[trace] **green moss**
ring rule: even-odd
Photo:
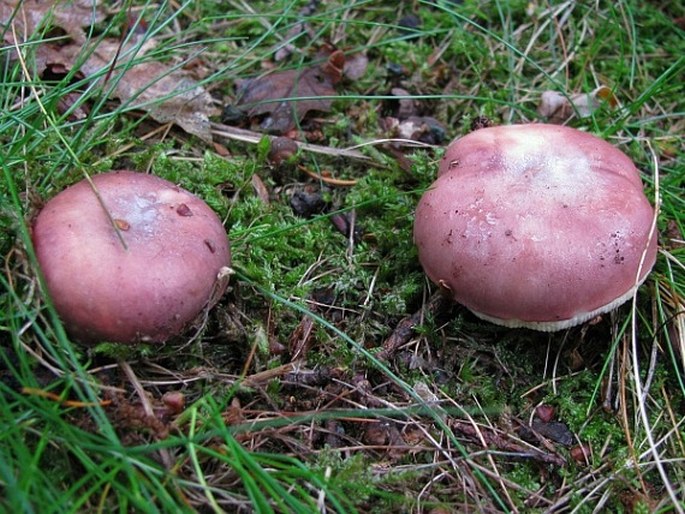
[[[314,468],[323,474],[329,473],[331,485],[337,489],[346,497],[353,498],[356,506],[364,507],[364,512],[379,513],[410,510],[417,500],[411,495],[402,494],[402,489],[407,484],[420,479],[420,473],[412,471],[385,474],[381,477],[375,476],[372,470],[375,464],[374,460],[359,454],[346,458],[338,450],[327,448],[318,453]],[[387,490],[399,488],[398,493],[392,493]]]
[[[111,359],[115,361],[134,361],[140,359],[144,359],[159,353],[159,348],[154,345],[150,345],[141,343],[135,345],[114,343],[106,342],[102,342],[91,348],[88,353],[93,357],[103,357]]]

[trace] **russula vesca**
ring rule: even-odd
[[[165,180],[151,175],[124,170],[93,176],[92,180],[101,198],[102,204],[86,180],[69,187],[50,200],[40,212],[33,224],[33,243],[51,298],[69,334],[77,340],[88,343],[103,341],[128,343],[140,341],[161,342],[181,332],[214,299],[218,298],[226,286],[226,279],[217,279],[221,269],[230,265],[230,253],[227,235],[218,217],[201,199]]]
[[[569,127],[539,124],[482,128],[449,144],[441,163],[437,179],[421,199],[416,212],[414,236],[422,266],[431,280],[449,290],[454,299],[488,321],[511,327],[525,327],[545,331],[559,330],[584,322],[625,302],[645,279],[656,259],[656,235],[650,232],[655,212],[644,194],[639,172],[628,157],[610,144],[592,135]]]

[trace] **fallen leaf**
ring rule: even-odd
[[[544,437],[562,445],[567,446],[571,445],[573,442],[573,435],[565,423],[552,421],[548,422],[544,422],[540,420],[533,420],[531,427],[538,434]]]
[[[147,111],[152,118],[161,123],[173,122],[189,133],[195,135],[208,142],[212,141],[209,116],[217,113],[212,97],[195,81],[185,76],[181,70],[171,68],[165,64],[154,61],[141,62],[133,64],[129,62],[130,66],[117,81],[112,94],[128,107]],[[102,56],[110,57],[99,48],[97,52],[85,62],[81,69],[87,77],[110,65],[110,59]]]
[[[450,422],[451,426],[456,432],[485,447],[489,446],[497,449],[509,452],[514,452],[520,457],[530,459],[537,461],[562,467],[566,464],[565,459],[555,452],[554,447],[545,447],[538,449],[532,446],[522,444],[515,439],[512,439],[510,435],[489,427],[482,426],[477,426],[471,422],[466,422],[455,420]]]
[[[261,128],[269,133],[282,134],[295,128],[298,122],[302,120],[309,111],[329,111],[332,103],[331,97],[336,93],[334,86],[341,80],[345,59],[343,52],[336,50],[330,55],[324,64],[297,70],[289,70],[273,73],[239,83],[239,98],[237,105],[250,116],[270,115],[262,121]]]
[[[86,38],[82,28],[103,20],[105,16],[98,8],[100,2],[91,0],[52,1],[38,0],[0,0],[0,25],[9,30],[3,30],[3,38],[8,45],[21,44],[35,35],[40,33],[39,29],[46,17],[52,26],[60,28],[73,39],[77,41],[82,41]],[[14,34],[18,36],[18,40],[14,40]]]
[[[555,410],[553,406],[546,404],[538,405],[535,410],[535,414],[540,421],[544,423],[548,423],[552,421],[555,414]]]
[[[14,28],[3,32],[5,40],[9,45],[22,46],[46,19],[54,27],[61,29],[67,34],[58,44],[52,42],[35,45],[35,68],[37,75],[43,75],[49,69],[52,73],[65,74],[87,55],[79,70],[84,77],[101,81],[109,95],[119,99],[127,108],[145,110],[155,120],[161,123],[175,123],[189,133],[197,136],[208,142],[212,140],[209,116],[217,113],[212,97],[195,81],[185,75],[181,69],[152,60],[145,60],[145,53],[156,46],[152,37],[139,42],[140,35],[133,37],[126,45],[122,45],[120,40],[110,38],[88,45],[82,27],[104,19],[104,15],[96,7],[92,0],[74,0],[66,2],[41,2],[37,0],[24,0],[18,9],[16,0],[0,0],[0,24]],[[113,63],[115,67],[110,76]],[[16,42],[12,33],[17,35]]]
[[[52,28],[60,29],[65,35],[57,41],[53,40],[50,44],[32,44],[31,49],[35,62],[34,68],[40,76],[51,63],[64,65],[63,59],[59,59],[59,48],[66,43],[74,44],[79,48],[87,39],[82,28],[104,20],[105,16],[98,8],[99,2],[90,0],[79,0],[66,2],[33,0],[0,0],[0,27],[4,41],[10,49],[9,54],[11,60],[17,60],[16,48],[23,48],[28,41],[39,42],[42,34]]]
[[[362,436],[363,442],[367,445],[375,447],[381,447],[387,445],[390,437],[388,432],[389,424],[382,422],[376,422],[374,423],[369,423],[364,431]]]
[[[224,413],[222,417],[228,425],[236,425],[240,424],[244,422],[244,414],[242,406],[239,399],[235,396],[231,401],[230,405]]]
[[[546,118],[551,123],[560,124],[565,122],[577,115],[582,118],[589,116],[599,108],[604,100],[612,107],[618,106],[618,102],[611,89],[606,86],[601,86],[590,93],[584,93],[574,94],[569,97],[563,95],[555,91],[546,91],[542,93],[539,106],[537,111],[539,115]]]
[[[123,105],[130,109],[138,109],[149,113],[152,118],[161,123],[175,123],[189,133],[195,135],[208,142],[212,141],[209,117],[218,113],[211,96],[182,70],[154,60],[145,60],[144,54],[154,48],[154,40],[146,39],[141,46],[135,40],[122,46],[119,40],[105,39],[93,47],[85,50],[87,58],[80,66],[80,72],[86,77],[90,77],[103,83],[103,87],[109,96],[119,99]],[[83,47],[78,45],[62,46],[47,64],[52,64],[58,57],[72,65],[76,63],[83,51]],[[114,62],[115,68],[111,74],[109,72]]]
[[[295,191],[290,199],[290,203],[294,213],[299,216],[306,218],[310,218],[321,213],[326,209],[327,205],[320,191],[311,187],[306,187],[302,190]]]
[[[311,177],[320,182],[323,182],[327,184],[338,186],[352,186],[357,185],[358,181],[354,179],[340,179],[334,178],[329,170],[324,170],[320,173],[315,172],[309,169],[304,166],[300,165],[299,168]]]
[[[231,153],[224,145],[217,142],[213,142],[214,151],[220,156],[226,158],[231,156]]]

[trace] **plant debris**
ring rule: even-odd
[[[49,20],[54,26],[64,30],[67,36],[75,41],[80,43],[84,42],[86,37],[82,28],[102,21],[105,17],[104,13],[100,10],[98,1],[84,0],[76,0],[68,3],[55,1],[27,0],[0,0],[0,25],[4,27],[3,37],[6,44],[14,48],[22,45],[33,37],[40,34],[42,29],[47,31],[48,27],[43,25],[45,20]],[[37,62],[41,62],[41,56],[45,51],[47,46],[43,44],[36,47]]]
[[[238,86],[238,100],[237,105],[251,117],[269,115],[261,121],[260,129],[273,134],[284,134],[294,129],[310,111],[331,111],[332,97],[336,95],[335,85],[341,81],[345,62],[344,54],[338,49],[331,53],[323,64],[310,66],[302,69],[277,72],[241,82]]]
[[[187,76],[180,70],[159,62],[147,60],[141,60],[143,56],[137,54],[133,45],[129,45],[120,55],[115,68],[123,71],[117,78],[111,94],[131,109],[139,109],[148,112],[152,118],[161,123],[175,123],[189,133],[195,135],[208,142],[212,140],[209,117],[218,112],[214,106],[212,97],[195,81]],[[87,76],[95,76],[114,62],[119,43],[114,41],[102,41],[80,69]]]
[[[444,295],[442,291],[437,291],[429,300],[424,307],[411,315],[402,319],[398,324],[390,336],[383,342],[383,348],[375,356],[380,360],[390,360],[402,346],[407,343],[414,334],[414,330],[422,321],[426,315],[430,316],[434,316],[446,307],[449,303],[449,299]]]
[[[85,77],[100,83],[107,94],[118,99],[129,109],[136,109],[148,112],[153,119],[161,123],[172,123],[210,143],[212,139],[209,117],[218,113],[211,96],[194,80],[181,70],[180,66],[168,65],[146,57],[147,53],[156,46],[153,39],[136,33],[125,41],[112,38],[88,40],[82,28],[105,18],[104,13],[94,3],[83,1],[74,3],[0,0],[0,25],[5,26],[4,37],[6,43],[16,49],[23,47],[46,21],[65,32],[65,36],[54,42],[45,42],[35,45],[36,72],[42,76],[48,69],[53,74],[65,76],[75,68]],[[15,51],[12,59],[20,59]]]
[[[582,119],[591,115],[605,102],[614,107],[618,106],[618,101],[611,89],[606,86],[601,86],[590,93],[580,93],[567,96],[556,91],[546,91],[542,93],[537,111],[540,116],[545,118],[548,122],[556,124],[562,124],[568,121],[577,115]]]

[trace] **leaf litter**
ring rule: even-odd
[[[548,122],[555,124],[562,124],[577,116],[581,118],[586,118],[593,114],[603,103],[607,103],[610,107],[617,107],[618,101],[609,87],[603,85],[588,93],[581,93],[573,94],[569,96],[552,90],[544,91],[541,96],[537,111],[539,115],[547,119]]]
[[[260,128],[273,134],[284,134],[294,129],[301,120],[311,111],[327,112],[331,110],[332,98],[336,93],[335,86],[342,80],[345,63],[345,56],[341,50],[333,50],[324,62],[299,69],[293,69],[272,73],[238,83],[238,105],[250,118],[269,114],[261,121]]]
[[[161,123],[174,123],[190,134],[196,135],[208,143],[212,138],[209,116],[217,114],[212,97],[198,82],[188,76],[181,67],[159,62],[146,56],[156,45],[154,39],[132,33],[123,41],[115,38],[88,39],[82,28],[107,18],[99,4],[83,0],[67,2],[28,0],[0,0],[0,25],[4,30],[4,43],[13,48],[10,58],[18,59],[17,50],[23,53],[31,48],[35,56],[35,72],[39,75],[49,72],[61,74],[76,70],[84,77],[101,83],[110,97],[119,99],[126,108],[145,111],[155,120]],[[51,35],[53,30],[64,31],[64,36],[42,40],[40,34]],[[27,45],[38,36],[37,44]]]

